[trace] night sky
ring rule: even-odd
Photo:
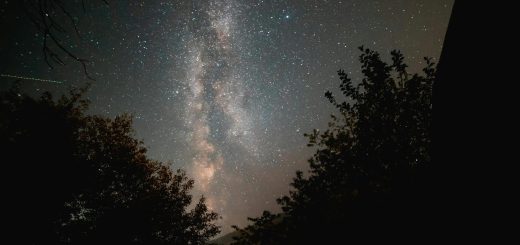
[[[69,3],[79,22],[80,38],[71,33],[62,36],[67,47],[83,58],[89,59],[88,72],[95,79],[87,95],[92,103],[89,113],[112,117],[125,112],[133,114],[137,138],[142,139],[149,151],[149,157],[185,169],[196,182],[193,194],[198,197],[203,194],[207,199],[208,206],[222,216],[223,232],[231,231],[230,224],[244,225],[248,216],[257,216],[265,209],[277,211],[276,198],[288,192],[290,183],[297,169],[305,170],[314,149],[308,148],[303,134],[315,128],[325,129],[333,108],[323,96],[326,89],[338,93],[337,69],[344,69],[355,78],[359,78],[358,46],[362,45],[381,52],[384,59],[389,60],[389,51],[396,48],[402,50],[412,71],[420,71],[424,56],[439,58],[453,0],[396,1],[353,1],[299,0],[287,1],[249,0],[196,0],[192,1],[110,1],[110,6],[90,0],[84,13],[79,4]],[[50,69],[43,60],[41,36],[22,13],[11,13],[0,4],[2,34],[0,38],[0,90],[8,89],[15,79],[10,76],[49,80],[23,80],[20,85],[25,92],[36,95],[43,91],[60,94],[73,87],[83,86],[88,82],[79,63],[65,57],[66,65]]]

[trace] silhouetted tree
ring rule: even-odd
[[[288,195],[277,200],[283,211],[283,215],[273,215],[265,212],[261,218],[251,219],[254,223],[242,229],[235,227],[241,234],[235,238],[235,244],[307,244],[313,242],[352,241],[356,238],[365,240],[372,239],[389,240],[388,235],[411,237],[423,228],[429,207],[427,203],[428,169],[431,164],[431,135],[432,87],[435,75],[434,64],[429,58],[425,58],[426,64],[423,75],[409,74],[402,54],[398,51],[391,51],[392,64],[384,63],[377,52],[360,47],[361,52],[360,59],[363,79],[355,85],[343,70],[337,71],[341,82],[339,87],[346,100],[341,102],[330,92],[326,92],[325,96],[338,110],[339,116],[331,115],[332,119],[327,130],[321,133],[317,130],[304,135],[309,138],[308,146],[316,147],[317,151],[309,161],[310,169],[306,177],[303,172],[298,171],[291,185],[295,188]]]
[[[134,138],[131,117],[127,115],[118,116],[114,119],[85,115],[89,103],[81,97],[85,90],[72,90],[69,95],[56,100],[47,92],[38,100],[21,93],[16,87],[0,94],[0,146],[2,150],[2,200],[11,235],[14,240],[6,240],[18,244],[124,244],[128,243],[143,244],[203,244],[220,231],[214,222],[219,216],[208,210],[203,197],[192,205],[192,197],[189,192],[194,185],[182,170],[173,171],[162,163],[148,159],[143,144]]]

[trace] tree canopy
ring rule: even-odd
[[[310,170],[305,174],[298,170],[292,184],[293,189],[289,194],[277,200],[282,209],[282,214],[275,214],[265,211],[261,217],[248,219],[253,223],[245,228],[234,227],[241,234],[235,238],[235,244],[307,244],[313,242],[352,241],[355,237],[364,240],[376,238],[384,240],[392,233],[404,237],[411,237],[413,232],[419,231],[427,221],[425,217],[429,207],[425,198],[431,180],[428,169],[431,164],[431,147],[432,87],[435,76],[435,65],[429,58],[425,58],[426,66],[423,70],[424,74],[409,74],[402,54],[398,51],[391,51],[392,62],[388,64],[382,60],[378,52],[360,46],[361,55],[359,59],[363,76],[361,81],[354,83],[344,70],[338,70],[340,82],[339,86],[345,101],[339,101],[330,91],[326,92],[325,96],[338,111],[338,115],[332,115],[328,128],[323,132],[317,130],[305,135],[309,140],[308,146],[316,148],[316,152],[309,160]]]
[[[2,182],[4,208],[9,226],[13,231],[8,233],[16,244],[123,244],[127,243],[144,244],[203,244],[210,238],[219,233],[220,229],[215,223],[219,216],[206,207],[204,197],[193,203],[190,191],[195,183],[181,170],[175,171],[163,163],[149,159],[142,142],[134,138],[131,116],[123,115],[111,119],[99,116],[87,115],[88,101],[82,98],[85,89],[75,90],[57,100],[46,92],[38,99],[28,96],[15,87],[0,94],[0,146],[2,150],[2,164],[4,176]]]

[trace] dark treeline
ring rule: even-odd
[[[74,90],[68,95],[56,100],[49,93],[45,93],[38,99],[26,96],[15,85],[10,91],[0,93],[0,148],[2,152],[2,187],[3,219],[9,231],[2,237],[3,243],[27,244],[203,244],[220,231],[214,222],[219,217],[216,213],[208,211],[203,197],[193,205],[190,193],[193,183],[182,170],[175,171],[163,164],[149,159],[142,143],[134,138],[130,116],[124,114],[114,119],[85,115],[89,103],[81,97],[85,90]]]
[[[0,93],[0,148],[2,152],[2,204],[7,233],[1,238],[4,243],[27,244],[203,244],[220,232],[215,223],[219,215],[208,210],[203,198],[194,201],[190,193],[194,182],[181,170],[173,170],[162,163],[148,159],[144,145],[133,136],[131,116],[122,115],[113,119],[87,115],[88,101],[81,98],[85,90],[73,90],[69,95],[56,99],[46,92],[39,98],[28,97],[15,86],[11,90]],[[437,234],[434,225],[428,223],[437,212],[432,202],[432,189],[437,182],[443,182],[432,172],[432,88],[436,73],[434,64],[428,58],[422,74],[408,74],[402,53],[395,51],[391,53],[392,63],[385,63],[377,52],[361,47],[360,63],[364,79],[353,83],[344,71],[338,71],[343,101],[329,92],[324,95],[338,111],[324,132],[316,130],[307,135],[310,147],[316,147],[316,152],[309,161],[310,169],[309,173],[297,172],[289,195],[278,199],[282,212],[276,215],[266,211],[260,217],[250,218],[252,224],[243,228],[236,227],[235,244],[340,244],[359,241],[377,241],[430,239]],[[21,10],[43,36],[42,49],[45,60],[49,65],[64,64],[65,58],[81,63],[87,77],[87,61],[59,41],[60,27],[51,23],[69,23],[67,34],[81,35],[69,4],[54,0],[29,0],[16,3],[10,0],[8,10]],[[7,18],[16,13],[7,11]],[[13,27],[5,24],[6,31]]]
[[[392,62],[388,64],[381,60],[380,53],[361,47],[360,59],[363,78],[360,82],[353,83],[344,70],[339,70],[340,86],[345,101],[339,101],[330,91],[324,95],[337,109],[339,115],[333,116],[327,130],[323,132],[316,130],[306,135],[309,139],[309,146],[317,148],[316,153],[309,159],[310,169],[308,173],[297,172],[292,184],[293,189],[290,194],[277,200],[283,211],[279,215],[264,211],[262,216],[248,219],[253,223],[245,228],[234,227],[238,232],[234,244],[341,244],[358,241],[390,241],[397,236],[401,242],[418,238],[429,240],[434,232],[427,216],[432,212],[429,198],[432,180],[429,168],[431,164],[431,146],[432,88],[435,77],[434,63],[426,57],[424,74],[408,74],[402,53],[395,51],[391,52]]]
[[[219,215],[208,210],[202,197],[191,209],[193,181],[181,170],[174,171],[162,163],[148,159],[143,143],[134,138],[131,117],[124,114],[113,119],[87,115],[88,101],[82,99],[85,89],[72,91],[58,99],[45,92],[40,98],[30,97],[20,91],[16,85],[0,95],[0,146],[3,152],[3,202],[10,230],[9,235],[18,244],[127,244],[203,244],[220,232],[215,223]],[[385,63],[377,52],[361,47],[360,61],[364,79],[354,84],[343,69],[338,72],[344,102],[329,92],[324,95],[338,111],[324,132],[316,130],[306,135],[309,139],[309,146],[318,149],[309,161],[311,170],[306,174],[297,172],[289,195],[277,200],[283,211],[279,214],[264,212],[261,217],[251,218],[252,224],[239,229],[234,244],[299,244],[320,243],[331,244],[339,241],[372,240],[387,240],[392,236],[406,239],[428,234],[426,221],[433,206],[429,203],[433,177],[431,173],[431,144],[432,88],[436,73],[434,63],[428,58],[422,74],[409,74],[402,53],[391,51],[392,63]]]

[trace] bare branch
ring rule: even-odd
[[[54,68],[52,63],[56,63],[61,65],[65,64],[61,57],[59,54],[60,51],[66,54],[70,58],[78,62],[82,65],[85,76],[90,79],[94,80],[89,74],[87,70],[87,65],[90,61],[79,57],[73,53],[70,49],[66,47],[63,41],[58,38],[57,33],[68,33],[67,29],[60,24],[56,19],[60,19],[60,15],[67,19],[77,36],[81,38],[76,20],[72,14],[61,0],[22,0],[21,3],[22,8],[28,17],[43,37],[42,49],[45,61],[50,68]],[[82,7],[85,13],[86,9],[84,0],[82,0]],[[104,0],[101,0],[104,4],[109,5],[108,1]]]

